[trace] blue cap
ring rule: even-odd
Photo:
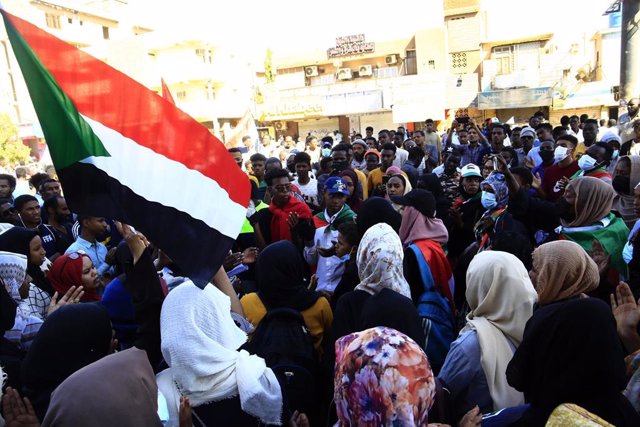
[[[325,183],[325,191],[327,191],[331,194],[343,194],[348,196],[350,195],[346,182],[342,179],[338,177],[329,177]]]

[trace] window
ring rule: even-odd
[[[187,90],[181,90],[176,92],[176,96],[178,100],[183,100],[185,99],[187,94],[186,91]]]
[[[103,39],[108,40],[109,40],[109,27],[105,26],[103,26],[102,29],[103,35]]]
[[[535,68],[539,68],[539,59],[540,41],[524,43],[513,45],[492,47],[492,59],[496,61],[497,74],[510,74],[515,71],[526,70],[530,70]]]
[[[56,29],[60,29],[61,28],[60,15],[55,14],[51,13],[45,13],[46,23],[48,27]]]
[[[384,68],[380,68],[374,69],[374,77],[379,78],[383,78],[394,77],[398,76],[398,67],[382,67]]]
[[[511,74],[513,67],[513,53],[512,46],[501,46],[499,47],[494,47],[492,50],[492,59],[494,59],[496,63],[497,74]]]
[[[465,52],[450,53],[451,66],[452,70],[458,71],[462,71],[466,70],[467,66],[467,53]]]
[[[73,23],[73,19],[70,17],[68,17],[67,20],[69,24],[72,24]]]
[[[404,61],[405,69],[405,75],[417,75],[417,61],[416,50],[406,50],[406,56]]]
[[[428,69],[431,70],[435,70],[435,60],[429,60],[428,63]]]

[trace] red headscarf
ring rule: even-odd
[[[286,221],[290,213],[297,213],[301,221],[302,220],[310,220],[312,217],[312,213],[307,204],[299,200],[295,196],[290,195],[289,200],[285,206],[280,208],[271,203],[268,210],[272,213],[271,227],[271,239],[273,243],[281,240],[291,240],[291,234],[290,229]]]
[[[73,286],[77,287],[82,286],[82,281],[83,259],[85,257],[90,259],[89,255],[77,252],[63,255],[57,258],[53,263],[48,273],[47,277],[53,288],[61,297]],[[84,288],[84,294],[81,300],[83,302],[101,301],[101,298],[96,289],[92,289]]]

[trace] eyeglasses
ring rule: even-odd
[[[287,193],[291,191],[291,185],[289,184],[282,184],[284,185],[280,185],[272,186],[272,188],[276,191],[282,193]]]

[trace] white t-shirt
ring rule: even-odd
[[[309,182],[305,185],[301,185],[297,179],[294,180],[293,183],[295,185],[299,188],[302,194],[304,201],[308,204],[316,206],[319,206],[318,198],[317,185],[317,180],[312,178],[311,178]]]

